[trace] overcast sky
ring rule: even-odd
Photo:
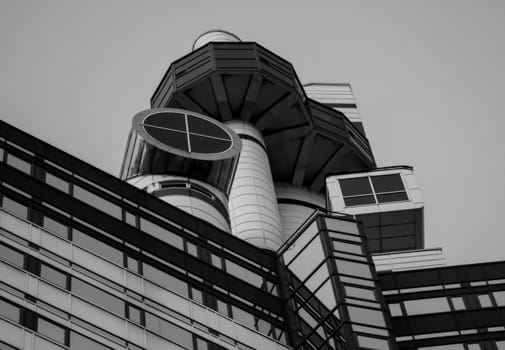
[[[505,259],[505,143],[505,1],[303,1],[152,1],[102,0],[90,1],[46,0],[42,1],[0,0],[0,118],[114,175],[118,174],[133,114],[149,107],[149,99],[170,63],[190,51],[193,41],[203,32],[216,28],[231,31],[246,41],[256,41],[292,63],[302,82],[324,82],[351,83],[378,166],[412,165],[425,202],[425,230],[427,247],[443,247],[448,264]]]

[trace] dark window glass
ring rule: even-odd
[[[369,182],[368,177],[360,177],[362,178],[344,179],[339,180],[341,189],[344,197],[349,196],[363,195],[368,194],[372,194],[372,190]]]
[[[149,135],[150,135],[158,141],[162,143],[181,150],[188,151],[188,145],[187,134],[184,132],[174,131],[163,129],[153,127],[145,126],[145,128]]]
[[[43,219],[43,227],[48,230],[48,231],[57,235],[63,238],[68,239],[68,227],[46,216]]]
[[[48,320],[39,317],[38,319],[37,332],[46,336],[60,343],[65,344],[65,335],[66,331],[64,327],[58,325]]]
[[[3,260],[7,261],[19,267],[23,268],[24,262],[24,254],[21,253],[13,249],[2,244],[0,244],[0,259]]]
[[[386,192],[404,191],[404,187],[401,178],[400,174],[390,174],[392,175],[372,176],[371,179],[376,193]]]
[[[183,250],[183,240],[181,237],[166,229],[142,218],[140,220],[141,230],[142,230],[163,241],[168,243],[173,246],[179,249]]]
[[[182,295],[188,297],[188,285],[184,282],[180,280],[175,277],[168,274],[149,265],[144,263],[143,266],[143,273],[146,278],[151,281],[164,287],[169,290],[173,291]]]
[[[404,192],[400,192],[398,193],[378,194],[377,195],[377,199],[379,203],[383,203],[400,201],[404,201],[408,200],[407,194]]]
[[[171,340],[188,348],[193,348],[193,340],[192,333],[152,314],[146,312],[146,328],[158,334]]]
[[[46,183],[60,190],[61,191],[68,193],[69,191],[69,183],[55,176],[50,173],[46,173]]]
[[[91,285],[72,276],[71,286],[72,292],[79,296],[108,310],[114,313],[124,316],[124,301]]]
[[[252,328],[254,328],[255,324],[254,316],[251,314],[243,310],[232,305],[232,309],[233,319],[243,324]]]
[[[190,115],[188,115],[188,122],[189,132],[198,134],[207,135],[212,137],[225,139],[230,140],[229,135],[220,127],[213,123],[198,117]]]
[[[80,334],[73,331],[71,331],[70,338],[70,348],[73,350],[110,350],[110,348],[98,343],[94,341],[89,338],[85,337]]]
[[[91,206],[96,208],[116,218],[121,219],[121,208],[118,206],[81,187],[74,185],[73,188],[73,193],[74,197],[86,203]]]
[[[214,153],[223,152],[230,148],[231,142],[227,140],[216,139],[198,135],[190,134],[191,152],[202,153]]]
[[[0,299],[0,315],[14,322],[19,323],[20,321],[20,307],[17,306],[2,299]]]
[[[166,113],[158,113],[151,115],[144,120],[144,125],[148,125],[177,130],[182,131],[186,131],[186,125],[185,118],[184,114],[178,113],[164,112]]]
[[[55,269],[45,264],[41,264],[40,278],[41,277],[65,289],[67,288],[67,283],[68,275]]]
[[[143,313],[144,311],[133,305],[129,304],[128,303],[127,315],[128,319],[140,324],[143,324]]]
[[[367,196],[349,197],[345,197],[344,200],[345,205],[348,206],[362,205],[369,204],[375,204],[375,198],[371,195]]]
[[[411,249],[416,247],[416,240],[415,236],[405,236],[407,237],[387,238],[382,240],[382,249],[385,250]]]
[[[72,237],[72,241],[78,245],[83,247],[100,256],[106,259],[108,259],[118,264],[123,265],[123,254],[120,250],[116,249],[111,246],[104,243],[86,234],[74,229]]]
[[[3,197],[2,205],[3,209],[15,215],[26,219],[28,216],[28,208],[25,206],[7,197]]]
[[[31,164],[11,154],[7,154],[7,164],[27,174],[30,174]]]

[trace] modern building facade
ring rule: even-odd
[[[118,179],[6,123],[0,122],[0,349],[168,349],[214,350],[221,349],[505,349],[505,262],[444,267],[441,249],[424,247],[423,203],[411,166],[377,167],[349,84],[301,84],[291,64],[255,42],[244,42],[228,32],[212,31],[195,40],[193,51],[172,63],[151,98],[151,109],[135,114]]]

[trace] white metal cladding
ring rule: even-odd
[[[352,215],[394,211],[423,208],[424,204],[415,177],[411,169],[404,169],[398,168],[394,169],[377,170],[369,172],[330,176],[326,178],[326,191],[330,207],[329,210]],[[409,200],[405,201],[385,203],[360,205],[352,206],[345,206],[344,200],[340,186],[339,180],[346,179],[370,176],[387,175],[400,174],[403,184]]]
[[[430,249],[426,249],[386,253],[376,254],[372,254],[372,258],[377,271],[397,271],[421,269],[425,268],[440,267],[445,265],[445,259],[443,253],[442,248],[432,248]]]
[[[222,30],[213,30],[215,31],[210,31],[203,34],[194,42],[193,47],[193,51],[211,42],[241,42],[240,38],[233,34]]]
[[[239,121],[233,121],[226,124],[242,138],[242,149],[229,197],[229,209],[232,234],[258,247],[276,251],[284,241],[280,216],[271,171],[267,154],[264,148],[255,141],[248,139],[251,137],[264,145],[263,137],[252,125]]]
[[[227,220],[217,208],[209,203],[199,198],[192,196],[169,194],[158,198],[194,216],[206,221],[224,231],[230,232],[230,226]],[[224,193],[216,188],[204,182],[183,177],[170,175],[142,175],[125,181],[138,188],[145,190],[149,193],[161,189],[162,182],[177,181],[184,183],[195,183],[209,191],[226,209],[228,201]]]
[[[282,183],[276,183],[275,185],[277,198],[279,202],[278,205],[283,232],[283,237],[288,238],[304,223],[315,210],[314,206],[324,209],[326,207],[324,194],[314,192],[302,187],[297,187]],[[289,200],[294,200],[294,203],[289,203]],[[283,202],[283,200],[287,200],[287,202]]]
[[[59,257],[72,262],[70,266],[29,249],[21,244],[1,235],[0,240],[29,255],[35,255],[38,259],[121,299],[127,298],[125,293],[86,275],[73,267],[79,267],[92,271],[99,271],[100,275],[112,283],[137,293],[170,309],[171,315],[149,304],[145,304],[131,298],[127,299],[130,303],[203,338],[229,349],[242,348],[244,344],[251,348],[270,350],[288,350],[288,347],[218,312],[163,287],[150,280],[89,251],[40,227],[0,210],[0,226],[24,240],[35,244]],[[151,349],[185,349],[137,325],[121,315],[115,314],[72,293],[14,266],[0,261],[0,274],[2,281],[12,287],[32,295],[54,307],[78,317],[137,345]],[[115,349],[123,349],[118,344],[88,331],[38,306],[34,306],[34,311],[60,324],[71,328]],[[28,305],[24,300],[0,288],[0,295],[24,307]],[[231,344],[223,336],[232,339],[243,344]],[[213,334],[204,330],[207,326],[218,332]],[[5,341],[14,344],[10,337]]]
[[[352,122],[361,122],[361,117],[357,108],[355,99],[353,95],[351,87],[349,84],[315,83],[309,83],[304,85],[304,89],[308,97],[318,102],[325,104],[342,113]],[[338,107],[332,106],[334,105],[338,105]]]

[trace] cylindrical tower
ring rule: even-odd
[[[238,120],[234,120],[226,124],[238,134],[242,141],[242,149],[230,193],[229,208],[231,228],[233,234],[258,247],[275,251],[283,244],[282,228],[271,171],[263,137],[251,124]]]
[[[205,33],[198,37],[194,43],[192,49],[193,51],[211,42],[241,42],[240,38],[233,34],[229,32],[222,30],[213,30]]]
[[[226,231],[230,231],[227,199],[241,148],[241,140],[232,130],[214,119],[196,113],[178,109],[151,109],[139,113],[134,117],[121,172],[121,178],[138,187],[169,203]]]
[[[286,183],[276,183],[275,186],[278,205],[282,226],[284,236],[286,240],[307,220],[316,209],[326,210],[326,201],[325,197],[322,193],[311,191],[304,187],[293,186],[293,185]]]

